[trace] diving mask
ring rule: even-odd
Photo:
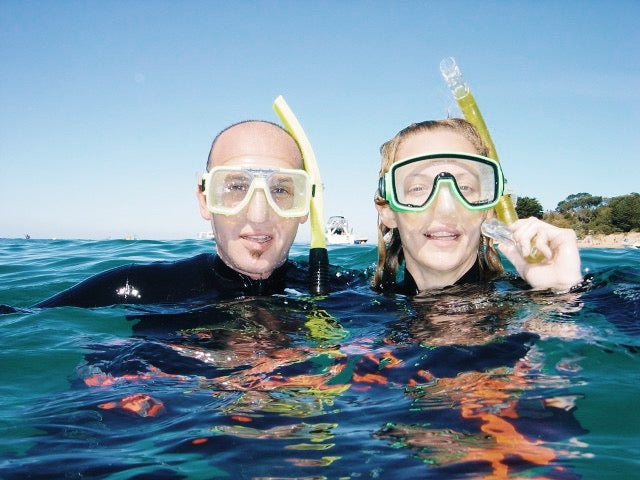
[[[310,177],[304,170],[271,168],[248,166],[216,166],[202,176],[200,188],[206,199],[206,204],[209,211],[216,214],[231,215],[237,214],[248,205],[257,188],[262,190],[270,207],[280,216],[285,218],[300,217],[308,214],[312,189]]]
[[[504,185],[503,174],[498,161],[479,155],[463,153],[436,153],[402,160],[393,164],[388,172],[379,179],[379,195],[388,201],[392,210],[400,212],[421,212],[427,209],[433,201],[442,185],[447,185],[463,206],[470,210],[486,210],[494,207],[503,193]]]

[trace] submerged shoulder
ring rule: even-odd
[[[174,261],[161,261],[144,264],[127,264],[110,269],[92,276],[74,286],[55,295],[35,305],[37,307],[76,306],[87,308],[126,303],[150,303],[175,300],[189,292],[203,288],[209,270],[213,261],[214,255],[205,253],[192,257]]]

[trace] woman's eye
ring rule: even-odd
[[[427,187],[424,185],[413,185],[408,188],[407,192],[410,193],[415,194],[419,194],[424,192],[427,191]]]

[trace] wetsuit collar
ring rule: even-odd
[[[253,296],[270,295],[276,293],[282,293],[286,285],[286,275],[290,262],[286,262],[282,265],[274,270],[268,278],[256,280],[233,269],[223,262],[221,258],[216,255],[213,260],[212,265],[212,271],[215,278],[215,283],[218,287],[220,291],[238,296],[244,295]]]
[[[420,291],[417,286],[415,280],[405,266],[404,271],[404,279],[400,286],[400,292],[406,295],[417,295]],[[477,283],[482,279],[478,262],[476,261],[473,265],[461,278],[456,281],[454,285],[460,285],[470,283]]]

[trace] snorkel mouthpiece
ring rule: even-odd
[[[484,221],[481,226],[481,230],[484,235],[492,239],[499,244],[507,244],[512,246],[516,245],[512,232],[508,229],[507,225],[496,218],[491,218]]]
[[[513,234],[505,223],[496,218],[489,218],[482,223],[481,228],[482,233],[487,237],[491,238],[498,244],[506,244],[510,246],[517,246],[517,243],[513,236]],[[534,244],[534,240],[532,238],[530,254],[524,259],[529,263],[539,263],[544,257]]]

